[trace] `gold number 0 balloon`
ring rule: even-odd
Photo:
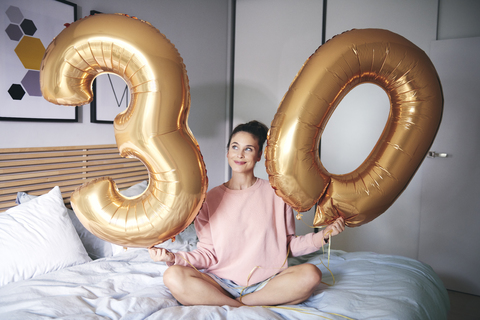
[[[433,141],[441,121],[443,106],[442,90],[435,68],[425,53],[405,38],[386,30],[374,29],[350,30],[335,37],[320,47],[307,61],[294,80],[279,107],[271,126],[266,151],[266,165],[271,185],[281,197],[297,211],[306,211],[318,202],[314,226],[327,225],[340,216],[344,217],[348,226],[358,226],[373,220],[385,211],[404,190],[425,157]],[[353,172],[341,175],[330,174],[323,166],[318,156],[318,145],[325,126],[341,99],[354,87],[365,82],[377,84],[385,90],[391,102],[391,108],[386,126],[376,145],[365,161]]]
[[[121,156],[137,158],[143,162],[148,169],[150,181],[147,190],[138,197],[128,198],[120,195],[114,182],[109,178],[101,178],[81,186],[72,194],[71,201],[75,212],[87,229],[100,238],[122,246],[149,247],[170,239],[187,227],[194,219],[203,202],[207,188],[207,182],[205,166],[196,141],[187,125],[187,120],[190,104],[188,79],[183,61],[176,49],[159,31],[146,22],[118,14],[106,14],[88,17],[73,23],[56,37],[48,47],[42,62],[40,77],[42,93],[48,101],[63,105],[83,105],[92,101],[91,83],[97,75],[107,72],[119,75],[128,83],[132,95],[129,107],[114,119],[115,137]]]

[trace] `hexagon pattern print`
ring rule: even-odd
[[[25,76],[21,82],[21,85],[17,84],[13,84],[8,91],[13,100],[21,100],[25,94],[25,90],[30,96],[41,96],[39,81],[39,72],[42,58],[45,52],[45,48],[40,39],[33,37],[37,29],[34,22],[29,19],[25,19],[21,11],[21,9],[15,6],[9,6],[5,13],[11,22],[5,31],[12,41],[17,41],[18,43],[15,49],[16,54],[24,66],[27,70]]]
[[[0,6],[1,21],[4,32],[1,38],[1,50],[0,66],[3,70],[0,82],[0,98],[5,102],[0,108],[0,120],[41,121],[77,121],[77,108],[70,108],[54,105],[44,100],[40,89],[40,69],[46,46],[63,29],[65,24],[73,22],[75,18],[76,6],[65,1],[37,0],[33,3],[27,0],[2,0]]]

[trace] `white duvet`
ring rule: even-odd
[[[163,263],[156,263],[151,260],[146,249],[130,249],[122,254],[67,268],[30,279],[8,284],[0,288],[0,319],[204,319],[420,319],[445,320],[449,305],[447,292],[438,277],[429,266],[408,258],[370,253],[348,253],[332,250],[329,266],[336,280],[333,286],[322,285],[309,300],[299,305],[267,308],[259,307],[243,307],[239,308],[203,306],[187,307],[179,305],[163,284],[162,275],[167,268]],[[333,283],[330,273],[320,262],[320,257],[326,265],[328,256],[318,253],[301,259],[290,259],[290,265],[305,261],[319,265],[324,275],[324,282]]]

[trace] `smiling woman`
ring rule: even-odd
[[[264,124],[257,121],[251,121],[251,122],[237,126],[231,134],[227,148],[227,157],[229,165],[233,172],[237,172],[239,173],[243,172],[253,176],[253,170],[257,162],[261,160],[263,145],[266,139],[268,128]],[[242,181],[250,187],[256,181],[256,177],[253,181]],[[232,179],[224,185],[231,183]]]
[[[261,151],[259,148],[257,140],[254,136],[249,133],[245,132],[238,132],[233,136],[232,140],[228,149],[227,156],[228,162],[233,172],[237,174],[244,173],[250,173],[254,168],[256,164],[261,158]],[[251,183],[249,183],[247,187],[251,186],[256,179]],[[230,186],[226,184],[227,187],[231,187]]]
[[[308,263],[289,267],[287,260],[288,255],[299,256],[316,251],[329,241],[329,237],[342,232],[344,228],[343,218],[339,219],[322,231],[301,236],[295,236],[295,222],[292,208],[276,195],[268,181],[255,177],[254,170],[256,163],[261,159],[263,146],[267,137],[268,128],[256,120],[236,127],[231,134],[228,145],[227,159],[233,173],[230,180],[208,192],[205,203],[195,221],[195,226],[199,241],[197,249],[191,252],[179,252],[173,253],[161,248],[150,248],[150,254],[153,260],[166,262],[170,267],[165,273],[164,282],[178,301],[184,305],[196,305],[201,304],[238,307],[244,305],[260,305],[297,304],[309,298],[321,282],[322,273],[316,266]],[[282,290],[292,287],[293,282],[295,290]],[[207,276],[197,270],[204,269]]]
[[[288,259],[289,266],[307,262],[318,267],[324,274],[324,282],[335,286],[321,286],[304,304],[287,309],[283,306],[264,308],[220,308],[212,306],[184,307],[178,304],[164,285],[168,268],[165,264],[152,261],[146,249],[133,249],[113,251],[109,243],[96,241],[86,243],[87,236],[77,229],[74,234],[81,239],[86,249],[90,248],[99,259],[79,265],[37,275],[32,279],[17,281],[0,288],[0,319],[21,318],[26,314],[34,313],[46,318],[63,317],[79,318],[79,314],[118,314],[126,317],[132,313],[139,314],[142,318],[165,319],[176,319],[184,317],[199,319],[215,316],[219,318],[247,317],[270,319],[284,318],[293,319],[304,319],[306,314],[329,319],[368,319],[378,317],[378,313],[389,319],[447,319],[448,297],[441,281],[431,268],[415,260],[397,256],[332,250],[329,262],[330,273],[322,263],[327,261],[321,251],[304,257]],[[75,147],[83,150],[67,151],[61,146],[47,152],[52,153],[51,174],[46,175],[45,157],[40,157],[31,148],[11,149],[0,149],[0,154],[4,154],[4,160],[0,162],[0,198],[10,198],[10,207],[14,206],[16,191],[28,191],[28,196],[46,194],[42,190],[50,185],[59,185],[68,205],[68,198],[72,190],[69,186],[81,183],[96,176],[120,174],[114,177],[122,191],[140,179],[143,191],[148,181],[146,168],[140,162],[119,157],[116,145],[110,145],[107,150],[90,150],[92,146]],[[223,236],[235,239],[226,246],[232,266],[244,266],[247,271],[252,273],[249,283],[257,282],[254,277],[265,271],[260,260],[249,270],[248,260],[244,253],[248,244],[261,254],[268,256],[273,252],[266,241],[256,243],[244,241],[245,237],[255,240],[259,238],[255,230],[262,236],[267,234],[259,224],[266,216],[254,202],[260,197],[263,204],[268,204],[268,199],[258,192],[263,187],[272,188],[264,180],[258,179],[257,183],[246,190],[232,190],[222,187],[225,196],[231,198],[245,193],[244,201],[237,206],[231,206],[217,215],[233,213],[236,219],[245,221],[243,225],[237,225],[237,220],[231,220],[224,228]],[[162,247],[174,250],[190,251],[199,246],[205,247],[204,241],[198,244],[195,230],[178,235],[174,243]],[[39,234],[44,234],[44,223],[32,225],[31,231],[14,235],[27,244]],[[13,250],[14,256],[5,258],[1,261],[6,263],[14,259],[17,273],[26,265],[25,255],[18,255],[19,250]],[[28,255],[47,255],[52,249],[47,246],[26,246]],[[44,210],[52,210],[51,206],[30,208],[28,217],[38,216]],[[208,195],[207,204],[212,223],[217,224],[213,211],[215,204]],[[279,292],[290,292],[303,284],[297,283]],[[284,260],[275,265],[271,264],[273,269],[268,271],[278,272]],[[292,253],[299,248],[291,241]],[[248,303],[248,297],[244,291],[243,303]],[[119,295],[126,295],[132,299],[118,299]],[[78,180],[75,184],[71,181],[78,172]],[[85,159],[76,152],[87,152]],[[0,275],[6,274],[7,270],[0,268]],[[247,280],[248,275],[242,274],[241,281]],[[47,221],[50,215],[43,215],[43,221]],[[180,255],[194,262],[181,251]],[[63,228],[54,233],[64,234]],[[77,161],[78,168],[70,167]],[[62,258],[57,254],[52,261]],[[98,293],[92,299],[92,290]],[[271,281],[284,277],[278,275]],[[10,214],[2,211],[0,216]],[[90,170],[84,178],[85,170]],[[331,276],[338,280],[335,284]],[[364,304],[366,299],[372,303]],[[41,248],[34,252],[32,248]],[[156,292],[149,295],[144,292]]]

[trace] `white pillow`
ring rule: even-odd
[[[99,238],[86,229],[77,217],[73,210],[67,209],[70,218],[89,256],[94,260],[101,258],[114,256],[122,253],[126,251],[126,248],[103,240]],[[142,181],[126,189],[120,191],[121,194],[127,197],[133,197],[141,194],[148,186],[148,181]],[[191,251],[192,245],[183,241],[175,241],[175,244],[171,244],[172,240],[168,240],[164,245],[170,249],[177,249],[178,246],[184,246],[187,251]],[[24,192],[19,192],[15,201],[18,204],[24,203],[36,198],[37,196],[30,195]],[[131,251],[136,248],[130,248]],[[196,234],[194,234],[195,239],[196,241]],[[190,241],[196,244],[196,242]]]
[[[67,209],[69,215],[76,230],[78,235],[91,259],[95,260],[101,258],[112,256],[112,245],[111,243],[99,238],[93,234],[87,229],[83,225],[79,220],[73,210]]]
[[[124,247],[116,245],[98,238],[85,228],[72,209],[66,209],[78,234],[90,258],[94,260],[119,254],[125,251]],[[125,196],[132,197],[140,194],[148,187],[148,181],[143,181],[124,190],[121,190],[120,193]],[[25,203],[38,196],[30,195],[24,192],[17,192],[16,204],[20,204]]]
[[[18,206],[10,209],[0,216],[0,286],[16,281],[30,278],[66,267],[91,261],[76,232],[67,214],[67,210],[64,204],[59,187],[55,187],[48,193]]]
[[[67,208],[68,214],[82,243],[91,259],[95,260],[100,258],[112,256],[113,254],[112,244],[97,237],[84,227],[76,215],[73,210]],[[30,195],[24,192],[17,192],[16,204],[23,204],[33,199],[37,198],[38,196]]]

